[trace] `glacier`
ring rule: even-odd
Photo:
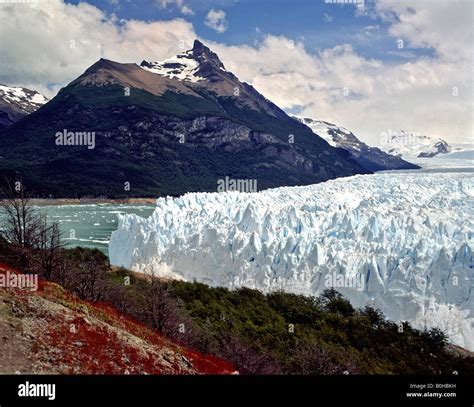
[[[215,193],[190,193],[177,198],[158,198],[154,212],[148,219],[133,214],[119,215],[118,228],[110,237],[109,252],[111,264],[166,278],[180,279],[233,288],[245,286],[267,292],[279,290],[307,295],[318,295],[327,288],[334,287],[349,299],[355,308],[369,305],[381,309],[388,318],[395,321],[408,321],[415,327],[421,329],[437,326],[446,331],[452,343],[474,351],[474,261],[473,250],[474,228],[474,172],[451,172],[441,173],[397,171],[341,178],[310,186],[277,188],[254,193],[227,192]]]

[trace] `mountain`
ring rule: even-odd
[[[223,66],[217,55],[196,40],[192,49],[163,62],[142,62],[140,66],[101,59],[59,92],[55,98],[32,114],[1,133],[0,176],[22,177],[34,194],[68,197],[93,196],[126,197],[135,196],[179,195],[190,191],[215,191],[221,180],[250,181],[260,189],[288,185],[307,185],[338,177],[368,172],[344,150],[335,148],[314,134],[308,127],[296,121],[246,83],[241,82]]]
[[[458,171],[444,173],[441,178],[437,172],[395,172],[336,179],[314,185],[288,188],[277,188],[251,194],[227,193],[188,194],[175,199],[158,198],[154,214],[145,219],[136,215],[120,215],[117,231],[113,232],[109,244],[110,264],[145,273],[152,270],[161,276],[229,288],[248,287],[268,293],[280,290],[306,295],[318,295],[330,287],[338,290],[356,307],[372,306],[380,309],[392,321],[409,321],[415,328],[438,327],[449,334],[451,342],[474,351],[474,298],[472,229],[474,178]]]
[[[36,91],[21,87],[12,87],[0,84],[0,130],[5,128],[36,110],[48,101],[48,99]]]
[[[391,134],[389,134],[386,141],[384,150],[388,153],[395,156],[407,158],[431,158],[441,154],[445,154],[451,152],[452,150],[451,146],[443,139],[437,138],[404,131],[402,131]]]
[[[354,159],[363,167],[370,171],[409,169],[416,169],[421,167],[405,161],[398,157],[386,153],[380,149],[375,147],[371,147],[361,141],[350,131],[344,128],[328,122],[309,118],[302,118],[294,117],[312,129],[314,133],[326,140],[331,145],[335,147],[341,148],[349,152]]]
[[[240,82],[237,77],[226,69],[216,54],[206,47],[200,41],[196,40],[192,49],[182,53],[162,62],[151,62],[143,61],[140,66],[148,71],[167,78],[181,80],[186,85],[195,89],[199,89],[203,88],[214,96],[222,98],[232,98],[240,107],[264,112],[272,117],[284,120],[288,120],[286,113],[260,94],[249,84]]]

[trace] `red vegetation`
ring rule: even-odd
[[[229,362],[224,361],[214,356],[210,355],[206,355],[204,356],[198,352],[191,350],[185,350],[185,354],[187,358],[191,361],[193,365],[200,373],[207,374],[222,374],[221,372],[226,372],[223,374],[230,374],[236,373],[236,368]]]
[[[60,286],[40,278],[38,292],[23,290],[7,290],[14,294],[14,298],[26,311],[28,317],[38,320],[39,331],[36,337],[35,347],[43,349],[49,362],[59,372],[69,374],[231,374],[236,370],[231,364],[209,355],[204,355],[172,342],[144,325],[122,314],[110,304],[89,302],[79,299]],[[20,273],[5,264],[0,264],[0,272]]]
[[[80,366],[80,373],[91,374],[132,374],[141,373],[158,374],[162,373],[162,365],[146,352],[140,354],[136,347],[130,346],[119,339],[115,333],[103,327],[91,325],[85,318],[77,317],[72,320],[63,323],[58,326],[50,326],[46,335],[50,337],[49,345],[61,350],[62,355],[60,363],[70,366]],[[69,373],[79,373],[72,369]]]

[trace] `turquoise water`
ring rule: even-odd
[[[34,208],[47,214],[49,219],[59,222],[61,230],[63,235],[63,239],[67,246],[72,247],[80,246],[90,248],[98,248],[106,254],[108,254],[108,245],[110,238],[112,232],[117,229],[117,220],[118,214],[136,214],[143,217],[149,217],[153,212],[154,206],[148,205],[116,204],[83,204],[79,205],[66,205],[34,206]],[[0,225],[1,223],[1,214],[0,216]]]

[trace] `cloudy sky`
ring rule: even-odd
[[[165,59],[191,46],[194,39],[198,38],[217,52],[224,64],[242,80],[253,84],[260,92],[290,113],[326,120],[349,128],[363,140],[379,146],[387,133],[403,130],[444,138],[452,142],[466,142],[473,139],[473,24],[474,2],[469,0],[346,0],[347,4],[338,4],[344,0],[90,0],[86,2],[56,0],[0,0],[0,83],[25,86],[40,91],[50,97],[101,57],[123,62]]]

